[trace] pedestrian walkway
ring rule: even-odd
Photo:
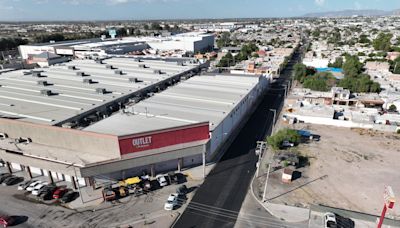
[[[310,213],[309,209],[279,204],[265,202],[261,204],[263,205],[263,207],[272,215],[280,219],[285,221],[294,223],[308,221],[309,219],[309,213]]]

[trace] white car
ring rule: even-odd
[[[334,214],[330,212],[324,214],[324,222],[325,228],[335,228],[337,227],[337,223],[335,214]]]
[[[294,147],[294,143],[290,142],[286,140],[287,141],[283,141],[282,146],[285,147]]]
[[[35,186],[33,190],[32,191],[32,195],[36,195],[35,196],[39,195],[40,190],[49,184],[47,182],[43,182],[43,183],[38,184],[40,185]]]
[[[173,210],[178,204],[178,194],[176,193],[172,193],[174,194],[170,194],[168,198],[166,204],[165,202],[164,209],[167,210]]]
[[[157,175],[156,178],[159,183],[161,187],[163,187],[167,185],[168,185],[168,183],[165,177],[166,176],[161,175]]]
[[[44,182],[42,181],[35,181],[29,185],[26,189],[26,190],[30,192],[33,191],[36,186]]]
[[[32,180],[28,180],[18,185],[17,189],[20,190],[24,190],[32,183],[34,182]]]

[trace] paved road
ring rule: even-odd
[[[254,153],[255,144],[257,140],[262,140],[263,136],[271,126],[273,113],[268,109],[279,109],[284,101],[284,85],[288,83],[287,78],[291,74],[294,63],[300,58],[297,52],[289,62],[288,66],[282,73],[282,77],[272,84],[272,89],[261,99],[263,99],[240,133],[228,149],[220,161],[207,177],[205,181],[196,193],[188,207],[177,222],[174,227],[179,228],[210,227],[234,227],[241,207],[256,169],[257,158]]]

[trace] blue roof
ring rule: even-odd
[[[298,130],[297,132],[303,137],[310,137],[311,136],[311,132],[304,130]]]

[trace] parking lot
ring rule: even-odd
[[[93,201],[97,203],[88,203],[84,207],[73,209],[68,208],[68,205],[60,204],[57,200],[43,201],[37,200],[37,197],[27,193],[26,191],[17,191],[17,185],[9,186],[0,186],[0,214],[5,214],[14,216],[18,219],[20,224],[14,227],[128,227],[129,225],[137,227],[166,227],[173,223],[177,217],[184,209],[187,203],[179,205],[170,211],[164,209],[165,202],[171,193],[175,193],[180,185],[169,185],[143,195],[137,197],[133,196],[129,196],[109,202]],[[187,202],[191,199],[197,187],[202,181],[188,179],[184,184],[188,187]],[[4,174],[5,168],[0,166],[0,172]],[[43,179],[47,181],[47,177],[37,177],[34,179]],[[56,184],[59,185],[65,185],[64,181]],[[80,202],[79,197],[72,202]],[[101,190],[99,193],[101,197]]]

